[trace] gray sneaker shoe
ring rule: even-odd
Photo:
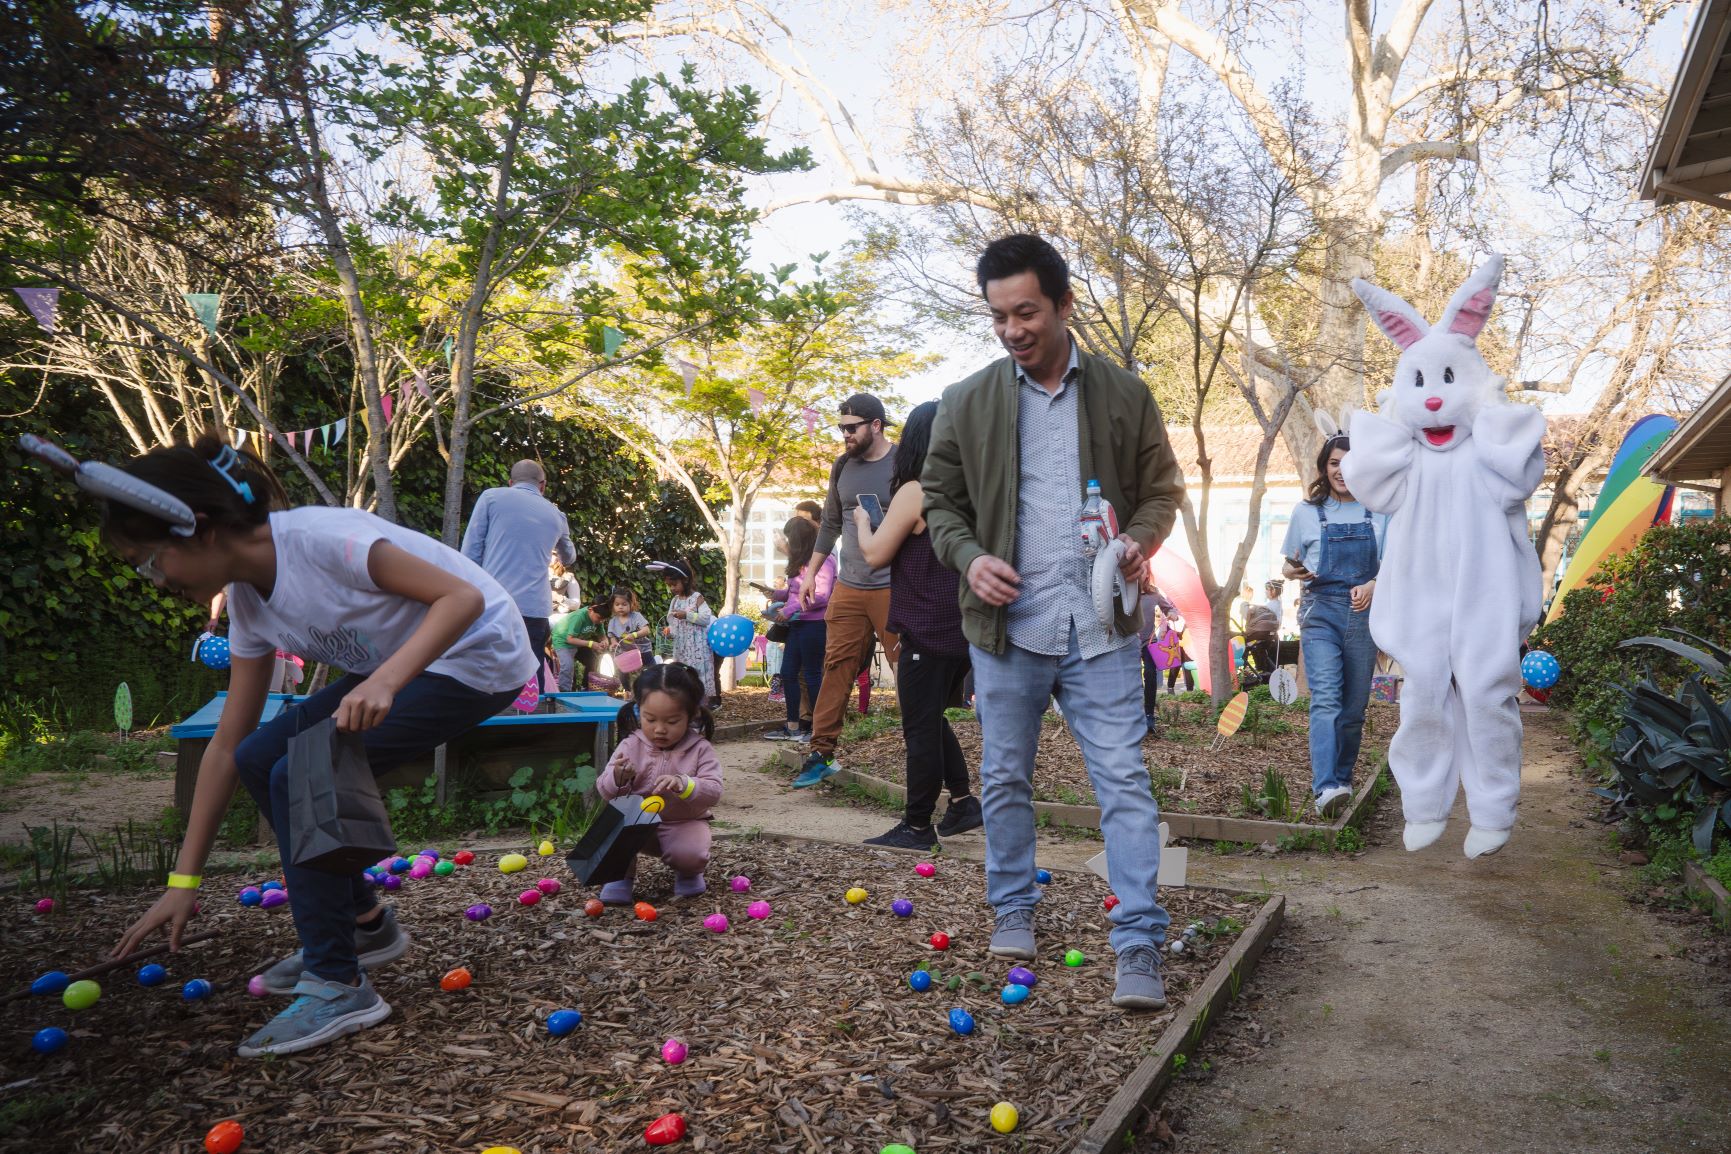
[[[378,1023],[389,1016],[391,1008],[375,990],[363,971],[358,987],[322,979],[308,972],[303,974],[293,991],[297,996],[291,1004],[238,1048],[239,1057],[249,1058],[296,1053],[319,1046]]]
[[[1022,960],[1032,960],[1037,956],[1033,930],[1034,912],[1030,907],[1006,910],[997,916],[995,930],[989,946],[989,952],[994,955]]]
[[[1163,1008],[1166,1004],[1163,982],[1160,976],[1160,961],[1157,947],[1151,943],[1136,943],[1118,953],[1116,971],[1116,987],[1111,999],[1113,1006],[1129,1009],[1150,1010]]]
[[[377,968],[399,957],[406,952],[410,944],[409,936],[396,921],[394,908],[385,905],[382,916],[369,925],[356,927],[355,945],[360,965],[368,969]],[[269,967],[261,976],[265,990],[271,995],[284,996],[294,993],[304,969],[302,952],[298,951]]]

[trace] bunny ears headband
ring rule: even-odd
[[[21,448],[59,473],[73,479],[78,487],[103,499],[116,502],[165,521],[175,536],[190,537],[197,531],[197,518],[189,505],[161,488],[101,462],[81,462],[58,446],[32,433],[20,438]],[[254,499],[251,484],[236,478],[232,470],[241,462],[232,446],[225,445],[219,455],[207,461],[249,505]]]
[[[1332,416],[1321,408],[1313,410],[1313,418],[1316,428],[1323,435],[1325,446],[1337,440],[1345,440],[1348,436],[1347,430],[1350,425],[1350,409],[1343,410],[1339,423]]]

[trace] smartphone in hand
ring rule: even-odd
[[[879,528],[884,517],[883,507],[876,494],[870,493],[860,493],[857,498],[858,505],[866,511],[871,526],[874,531]]]

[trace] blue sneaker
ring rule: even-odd
[[[801,770],[792,783],[793,788],[799,789],[808,788],[816,785],[835,775],[841,769],[831,756],[814,751],[807,758]]]
[[[296,1053],[313,1048],[381,1022],[390,1015],[391,1007],[376,991],[363,972],[358,987],[322,979],[307,971],[293,990],[297,996],[291,1004],[238,1048],[239,1057],[249,1058]]]

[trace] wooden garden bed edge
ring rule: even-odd
[[[1708,874],[1695,862],[1685,862],[1683,869],[1683,883],[1686,894],[1703,897],[1711,906],[1714,920],[1722,929],[1731,931],[1731,893],[1712,876]]]

